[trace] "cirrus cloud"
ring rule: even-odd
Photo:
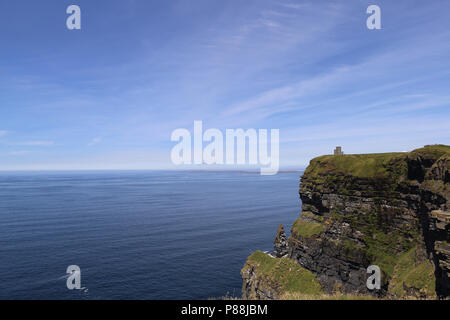
[[[22,146],[50,146],[54,145],[54,142],[52,141],[27,141],[25,142],[20,142],[15,144],[15,145]]]

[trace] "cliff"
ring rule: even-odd
[[[449,232],[450,208],[450,146],[432,145],[406,153],[323,156],[313,159],[301,178],[299,194],[302,201],[301,217],[294,222],[288,241],[281,225],[276,235],[274,257],[259,252],[256,260],[254,254],[249,258],[241,273],[243,278],[242,298],[277,299],[288,293],[372,295],[377,297],[398,298],[412,297],[421,298],[445,298],[449,296],[450,286],[448,275],[450,259]],[[382,272],[381,290],[368,290],[366,285],[367,275],[366,270],[369,265],[378,265]],[[316,281],[320,286],[306,292],[301,283]],[[295,286],[288,283],[286,278],[299,283]],[[279,264],[293,264],[282,269]]]

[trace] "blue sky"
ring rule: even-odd
[[[315,156],[328,153],[337,145],[342,145],[345,153],[361,153],[403,151],[434,143],[450,144],[450,3],[446,1],[371,1],[235,0],[231,1],[195,0],[152,1],[144,0],[112,1],[63,0],[47,1],[3,0],[0,5],[0,170],[145,169],[171,168],[170,152],[175,143],[170,141],[171,132],[178,128],[192,129],[194,120],[202,120],[205,128],[255,128],[280,129],[280,162],[282,167],[291,166],[302,168]],[[82,12],[82,31],[69,31],[66,27],[66,8],[71,4],[80,5]],[[380,5],[382,15],[382,30],[368,30],[366,8],[371,4]]]

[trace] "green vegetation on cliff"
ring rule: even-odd
[[[319,234],[325,230],[325,226],[323,224],[316,222],[311,221],[307,221],[301,218],[298,218],[294,223],[292,227],[292,232],[299,236],[308,237]]]
[[[325,155],[312,159],[308,167],[305,172],[305,176],[316,178],[319,176],[332,176],[336,178],[340,176],[351,176],[359,178],[367,178],[386,179],[398,182],[398,179],[403,176],[406,177],[408,169],[406,159],[418,156],[429,158],[437,159],[443,156],[450,156],[450,146],[442,145],[430,145],[413,151],[408,153],[405,152],[368,154],[353,154],[336,156],[332,155]]]
[[[369,262],[380,266],[388,278],[392,277],[400,256],[414,247],[420,239],[419,221],[415,220],[401,226],[395,226],[394,220],[400,221],[408,211],[404,193],[410,183],[415,186],[414,181],[410,181],[416,174],[420,177],[420,171],[425,171],[440,159],[448,159],[450,155],[450,146],[440,145],[431,145],[406,153],[396,153],[343,155],[337,156],[327,155],[313,159],[302,178],[302,182],[315,199],[323,199],[323,194],[331,193],[338,195],[340,203],[332,208],[327,208],[330,212],[328,224],[336,222],[349,224],[352,229],[361,232],[361,240],[356,242],[343,236],[340,242],[345,254],[350,253],[363,254]],[[443,180],[423,182],[422,187],[441,194],[447,190]],[[313,206],[309,203],[304,203],[304,210],[312,210],[316,212],[321,203]],[[320,230],[319,226],[310,227],[305,230]],[[370,201],[360,202],[360,196]],[[298,221],[299,226],[310,223]],[[305,231],[304,236],[315,234]],[[413,188],[408,192],[415,192]]]
[[[322,292],[321,286],[315,276],[309,271],[301,267],[293,260],[286,258],[273,258],[266,254],[260,251],[256,251],[248,258],[246,266],[243,269],[251,267],[256,268],[258,277],[268,282],[272,282],[277,284],[279,293],[282,294],[289,292],[300,292],[312,295],[321,294]]]
[[[428,158],[432,158],[437,159],[445,155],[446,156],[450,156],[450,146],[444,145],[430,145],[422,148],[417,149],[410,152],[410,156],[419,155]]]
[[[283,294],[280,298],[280,300],[378,300],[374,297],[369,295],[357,295],[337,294],[323,294],[317,295],[305,294],[300,292],[296,292],[292,293],[291,292]]]
[[[448,224],[445,219],[450,206],[450,146],[432,145],[408,152],[396,153],[324,156],[313,159],[301,178],[299,193],[302,201],[302,213],[292,226],[291,233],[286,245],[285,237],[275,242],[275,250],[278,256],[286,258],[274,258],[259,251],[250,256],[242,273],[244,280],[243,290],[247,297],[278,299],[363,299],[369,295],[385,298],[412,299],[430,299],[449,296],[448,273],[448,254],[441,250],[441,243],[448,248]],[[370,264],[379,266],[382,273],[382,286],[380,291],[372,292],[366,288],[366,269]]]
[[[435,271],[432,262],[427,259],[422,259],[418,260],[416,257],[419,252],[417,247],[414,247],[400,257],[395,267],[395,270],[389,286],[389,293],[400,298],[413,294],[420,296],[429,297],[435,295],[436,287],[434,273]],[[409,293],[404,291],[409,289]]]
[[[395,172],[397,175],[406,173],[407,167],[401,162],[405,157],[405,153],[382,153],[380,154],[371,154],[343,155],[339,156],[327,155],[316,158],[312,160],[305,173],[311,176],[326,175],[338,175],[353,176],[361,178],[390,178]],[[390,171],[387,169],[392,169],[391,163],[394,163],[398,166],[394,172]]]
[[[409,250],[416,245],[419,237],[419,233],[418,229],[405,227],[401,230],[397,229],[392,229],[382,221],[383,217],[375,212],[361,212],[353,214],[344,214],[337,210],[333,210],[330,220],[341,223],[348,223],[353,229],[358,230],[362,233],[362,240],[365,246],[357,245],[352,241],[348,239],[343,239],[342,246],[348,251],[352,252],[357,249],[359,253],[364,254],[369,263],[379,265],[387,277],[391,277],[398,260],[401,253]]]

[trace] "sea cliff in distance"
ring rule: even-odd
[[[275,251],[271,254],[257,251],[250,256],[241,272],[243,280],[242,295],[243,299],[320,299],[324,298],[339,299],[355,298],[414,299],[448,299],[450,294],[449,270],[450,258],[449,231],[450,209],[450,145],[431,145],[406,153],[395,153],[323,156],[313,159],[301,178],[299,194],[302,201],[301,217],[293,225],[288,239],[285,234],[283,226],[279,226],[274,243]],[[369,290],[366,284],[369,265],[378,265],[381,271],[381,286],[379,290]]]

